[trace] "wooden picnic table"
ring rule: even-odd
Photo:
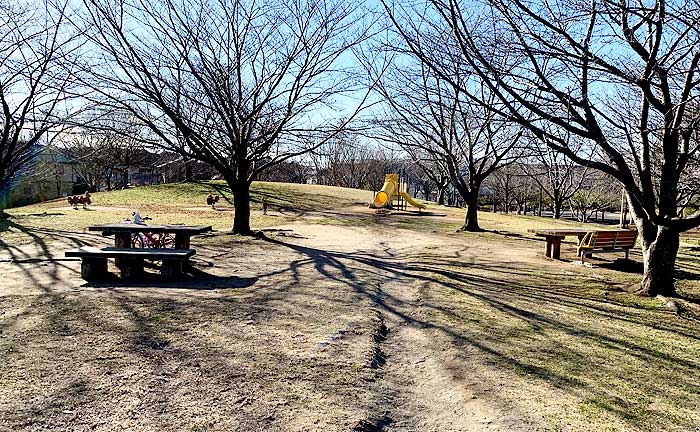
[[[624,231],[624,229],[599,229],[591,227],[589,228],[552,228],[528,229],[528,232],[533,233],[538,236],[545,237],[546,241],[546,246],[545,255],[550,258],[556,259],[560,259],[561,241],[568,236],[574,236],[578,237],[579,241],[589,232],[613,232]]]
[[[120,248],[132,248],[132,235],[136,233],[166,233],[175,235],[174,244],[175,249],[190,249],[190,238],[195,235],[203,234],[212,230],[212,226],[167,225],[152,225],[129,223],[117,223],[113,224],[104,224],[89,226],[88,231],[100,231],[106,236],[111,235],[115,235],[115,247]]]

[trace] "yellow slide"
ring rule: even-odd
[[[373,202],[373,207],[377,208],[381,208],[390,203],[392,197],[397,195],[396,191],[398,191],[398,174],[387,174],[385,177],[385,182],[381,190],[377,194]]]
[[[409,204],[420,209],[425,209],[426,205],[416,202],[407,192],[399,192],[399,174],[385,174],[385,182],[381,190],[377,193],[371,207],[377,208],[381,208],[392,203],[394,197],[402,196],[406,201]]]
[[[426,209],[425,205],[416,201],[406,192],[400,192],[400,194],[406,201],[409,204],[420,209]]]

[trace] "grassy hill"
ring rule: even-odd
[[[99,223],[113,223],[131,216],[131,212],[138,209],[142,215],[151,217],[154,223],[210,224],[217,230],[229,230],[233,219],[233,194],[224,181],[178,183],[139,187],[92,194],[92,205],[86,210],[73,210],[64,198],[8,210],[14,223],[28,228],[73,231],[82,231],[86,226]],[[254,230],[288,222],[300,215],[312,211],[330,211],[369,203],[372,197],[372,191],[316,185],[263,182],[254,182],[251,187],[251,224]],[[463,223],[464,209],[439,206],[429,203],[428,213],[434,216],[417,218],[414,213],[392,215],[389,222],[403,228],[454,231]],[[549,227],[571,227],[581,223],[530,216],[506,215],[498,213],[480,212],[480,223],[484,229],[526,234],[528,228]],[[352,216],[341,215],[335,218],[323,217],[314,218],[318,224],[371,224],[375,222],[371,212]],[[221,199],[214,210],[205,204],[208,194],[219,195]],[[262,215],[261,206],[263,199],[267,200],[272,211],[270,215]]]
[[[64,198],[7,210],[12,217],[12,223],[26,228],[74,231],[82,231],[86,226],[99,223],[112,223],[131,217],[131,212],[138,209],[142,215],[151,217],[153,223],[207,224],[218,230],[229,230],[233,220],[233,195],[229,187],[222,181],[168,184],[139,187],[92,194],[92,205],[86,209],[73,210]],[[326,210],[368,203],[373,195],[370,191],[324,186],[262,182],[254,182],[251,187],[252,228],[261,228],[286,222],[301,213],[313,210]],[[208,194],[219,195],[221,199],[214,210],[205,203]],[[263,198],[267,200],[275,214],[264,216],[260,211]]]

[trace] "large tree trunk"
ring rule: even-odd
[[[478,193],[476,194],[472,194],[465,198],[466,206],[466,212],[465,223],[461,230],[467,231],[474,232],[482,231],[478,223]]]
[[[635,293],[640,295],[651,296],[661,295],[670,296],[675,296],[674,271],[675,263],[679,247],[679,233],[668,228],[653,225],[647,221],[638,225],[641,237],[644,272],[641,285]]]
[[[0,193],[0,220],[4,220],[9,219],[9,214],[6,213],[5,210],[7,207],[9,201],[8,197],[9,193]]]
[[[252,235],[252,231],[250,227],[250,193],[249,189],[250,185],[247,181],[230,181],[226,180],[234,195],[234,221],[232,231],[234,234],[245,235]]]

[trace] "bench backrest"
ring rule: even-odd
[[[631,248],[635,245],[637,236],[637,230],[625,230],[623,231],[603,231],[593,232],[591,247],[602,249],[627,248]]]

